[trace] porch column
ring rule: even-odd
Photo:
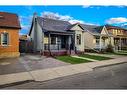
[[[122,48],[122,43],[121,38],[120,36],[120,41],[119,45],[120,47],[120,51]]]
[[[50,53],[50,32],[48,35],[48,49]]]
[[[73,43],[72,41],[73,45],[73,49],[75,52],[76,53],[77,52],[76,48],[76,44],[75,33],[72,35],[72,39]]]
[[[102,36],[100,36],[99,44],[100,44],[99,50],[101,51],[102,45],[102,41],[101,43]]]
[[[70,34],[68,40],[68,45],[69,49],[70,49],[72,41],[71,40],[72,38]]]

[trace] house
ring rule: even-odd
[[[107,48],[109,44],[113,46],[114,47],[114,51],[119,50],[127,50],[127,29],[122,28],[117,26],[106,25],[102,26],[91,25],[87,25],[81,24],[81,25],[86,32],[84,32],[84,42],[85,50],[97,50],[101,51],[106,49]]]
[[[101,51],[106,49],[109,44],[113,45],[113,35],[108,32],[105,26],[88,25],[82,24],[81,24],[81,25],[83,28],[85,32],[84,33],[84,46],[86,51],[89,50],[96,50],[94,51],[98,50]]]
[[[0,58],[12,57],[16,57],[20,55],[19,50],[19,30],[21,29],[18,17],[16,14],[5,12],[0,12]]]
[[[109,33],[113,35],[114,44],[115,50],[127,50],[127,29],[122,28],[117,26],[105,25],[105,26]]]
[[[36,15],[38,14],[34,14],[31,27],[29,34],[33,43],[33,52],[40,52],[44,54],[45,55],[57,55],[70,54],[74,54],[76,52],[84,52],[84,41],[83,43],[84,38],[83,33],[84,35],[84,31],[80,25],[76,24],[73,25],[71,24],[67,21],[58,20],[46,18],[40,17]]]
[[[109,45],[111,45],[115,48],[113,49],[116,50],[116,40],[114,39],[117,39],[119,35],[114,35],[113,33],[115,32],[111,32],[111,26],[109,29],[109,25],[107,28],[107,25],[101,26],[91,25],[79,24],[81,23],[72,24],[67,21],[58,20],[54,19],[46,18],[37,16],[37,14],[34,14],[31,27],[29,34],[30,37],[32,42],[33,42],[33,52],[39,52],[44,54],[45,55],[59,55],[68,54],[83,53],[87,50],[101,51],[106,49]],[[126,46],[125,33],[119,36],[122,37],[123,37],[120,42]],[[120,30],[123,31],[127,31],[124,29]]]

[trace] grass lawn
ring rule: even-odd
[[[82,63],[91,62],[91,61],[83,59],[71,57],[72,56],[58,56],[55,58],[61,61],[73,64],[78,64]]]
[[[111,59],[113,58],[106,57],[95,55],[83,54],[78,56],[88,58],[92,59],[99,60],[101,61],[102,60],[106,60]]]
[[[127,56],[127,52],[117,51],[119,52],[110,53],[106,53],[106,54],[119,55]]]

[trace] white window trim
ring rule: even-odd
[[[76,34],[76,43],[79,47],[82,43],[82,35],[80,34]],[[78,43],[77,36],[80,35],[81,35],[80,42],[80,44]]]
[[[10,40],[9,34],[10,33],[8,33],[5,31],[0,34],[1,38],[0,36],[1,42],[1,46],[6,46],[4,47],[9,46],[10,46],[9,43],[9,38]],[[3,34],[6,33],[8,34],[7,43],[7,45],[3,44],[2,39],[2,34]]]

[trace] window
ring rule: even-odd
[[[8,45],[9,41],[8,42],[9,38],[9,34],[7,33],[2,33],[1,36],[1,45]]]
[[[81,34],[77,34],[77,45],[81,45]]]
[[[99,45],[100,39],[98,38],[96,38],[96,45]]]
[[[51,44],[56,44],[56,37],[51,37]]]

